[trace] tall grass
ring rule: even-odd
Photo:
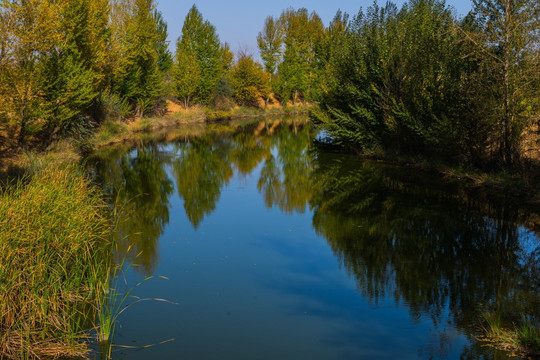
[[[105,292],[111,261],[111,229],[108,211],[99,194],[82,174],[78,166],[66,165],[57,170],[47,166],[30,177],[0,191],[0,358],[32,358],[52,356],[82,356],[88,351],[85,342],[86,330],[93,319],[97,294]]]

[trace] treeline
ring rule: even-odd
[[[317,13],[303,9],[286,9],[277,17],[267,17],[257,38],[262,65],[248,51],[233,55],[227,44],[221,42],[213,25],[193,6],[187,15],[173,55],[168,51],[167,27],[153,0],[13,0],[0,3],[0,133],[3,127],[22,146],[30,135],[39,134],[46,139],[83,132],[106,118],[123,118],[163,112],[165,97],[176,97],[186,108],[195,103],[228,111],[234,104],[261,107],[276,101],[284,105],[305,101],[318,103],[321,110],[315,115],[337,142],[353,148],[435,156],[454,163],[466,163],[483,167],[517,164],[523,159],[525,136],[530,147],[538,146],[540,91],[540,2],[521,0],[473,0],[473,10],[462,19],[442,0],[410,0],[400,8],[389,2],[383,7],[375,4],[353,17],[339,11],[326,28]]]
[[[0,125],[17,134],[18,144],[24,145],[29,135],[42,134],[41,138],[51,139],[58,135],[87,130],[92,121],[108,116],[124,117],[131,114],[140,115],[150,111],[155,107],[165,75],[172,62],[166,45],[167,27],[152,0],[67,0],[63,1],[45,0],[15,0],[1,2],[0,7]]]
[[[241,54],[236,63],[227,44],[222,44],[213,25],[204,19],[195,6],[187,13],[175,55],[169,52],[167,39],[167,25],[153,0],[13,0],[0,2],[0,139],[8,139],[13,147],[25,146],[31,138],[45,144],[61,136],[86,136],[92,133],[94,127],[106,119],[119,120],[151,114],[162,114],[165,109],[165,98],[176,96],[187,107],[192,103],[230,108],[236,102],[243,105],[261,105],[257,100],[270,96],[269,76],[249,54]]]
[[[351,19],[345,14],[338,13],[327,31],[331,40],[328,48],[320,103],[323,111],[318,117],[335,140],[347,146],[367,150],[379,150],[401,154],[434,156],[447,162],[467,164],[487,169],[503,166],[523,165],[525,137],[538,151],[540,136],[538,129],[540,97],[540,2],[520,0],[473,0],[473,10],[463,18],[457,17],[452,9],[439,0],[410,0],[400,8],[389,2],[383,8],[375,4]]]

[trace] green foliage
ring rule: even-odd
[[[168,48],[167,33],[167,26],[160,11],[154,10],[153,13],[154,20],[156,24],[157,30],[157,35],[156,48],[158,56],[158,65],[159,69],[162,73],[166,73],[170,70],[172,66],[173,60],[172,56]]]
[[[211,105],[216,109],[225,111],[229,110],[234,106],[233,97],[234,91],[231,82],[229,74],[224,74],[219,80],[214,89],[213,92]]]
[[[318,63],[315,50],[321,41],[324,31],[324,27],[320,18],[314,11],[309,15],[307,9],[303,8],[296,11],[292,9],[288,9],[282,13],[279,20],[285,30],[285,36],[284,40],[285,48],[282,62],[278,65],[279,79],[278,92],[283,102],[287,102],[290,98],[295,103],[300,99],[310,99],[314,98],[313,93],[316,89],[317,85],[318,77],[317,73]]]
[[[509,165],[519,160],[519,152],[524,130],[529,126],[534,114],[538,114],[540,96],[537,89],[540,84],[540,35],[538,31],[540,27],[540,5],[539,1],[514,0],[474,0],[474,13],[478,30],[475,34],[476,51],[480,54],[482,65],[488,68],[492,83],[490,97],[494,99],[494,105],[489,114],[493,124],[500,130],[495,134],[499,160]]]
[[[174,87],[174,95],[183,101],[186,108],[189,107],[189,104],[195,93],[201,81],[201,72],[197,60],[195,52],[190,47],[186,47],[179,43],[176,53],[175,61],[172,68],[172,72]]]
[[[234,98],[240,105],[257,106],[257,99],[265,99],[270,93],[270,74],[265,72],[263,70],[261,65],[254,61],[252,57],[247,55],[243,55],[238,60],[231,70],[231,82],[234,88]]]
[[[326,113],[319,119],[331,133],[336,141],[345,145],[362,149],[382,148],[392,152],[412,154],[429,154],[454,163],[467,163],[487,167],[497,158],[509,164],[517,159],[522,135],[530,120],[538,113],[538,96],[531,87],[539,83],[538,60],[538,35],[532,30],[540,12],[538,4],[518,0],[498,1],[475,1],[476,10],[461,20],[456,19],[452,11],[440,0],[410,0],[399,9],[391,3],[381,8],[375,4],[346,24],[347,17],[339,12],[327,31],[317,53],[325,79],[322,85],[322,106]],[[508,23],[502,20],[507,9]],[[292,71],[284,67],[284,74]]]
[[[321,70],[325,75],[322,87],[321,104],[326,113],[319,119],[331,133],[336,141],[348,146],[364,149],[382,148],[394,152],[413,154],[428,154],[453,162],[486,165],[492,157],[492,150],[505,131],[492,113],[505,101],[496,99],[502,88],[496,74],[486,59],[494,57],[489,51],[478,51],[480,22],[470,15],[459,22],[441,0],[411,0],[400,9],[391,3],[382,8],[375,4],[346,24],[347,17],[338,13],[325,35],[318,52]],[[512,133],[520,133],[524,127],[520,127]]]
[[[156,98],[160,94],[161,78],[159,64],[158,42],[159,36],[157,18],[154,14],[154,0],[135,0],[127,3],[124,27],[121,41],[120,60],[114,81],[115,89],[120,95],[125,103],[130,105],[136,117],[141,116],[153,108]]]
[[[227,48],[221,46],[215,27],[206,20],[203,19],[202,15],[194,5],[190,10],[185,18],[181,36],[177,42],[177,52],[176,56],[177,60],[186,60],[193,61],[193,56],[196,60],[196,65],[200,74],[197,84],[196,90],[187,96],[181,96],[185,99],[193,96],[194,100],[203,104],[208,104],[212,96],[212,92],[224,71],[228,66],[230,61],[229,53]],[[191,69],[177,69],[177,72],[183,73],[189,76]],[[191,86],[183,86],[179,86],[184,89],[183,94],[187,93],[187,89],[191,90]],[[187,55],[179,54],[187,51]],[[176,66],[181,67],[179,62]]]
[[[18,130],[18,141],[20,145],[24,145],[30,127],[38,123],[38,119],[43,118],[45,115],[41,106],[41,91],[40,86],[42,73],[40,61],[42,56],[53,49],[59,38],[56,28],[59,21],[58,12],[55,5],[49,1],[30,0],[26,1],[9,2],[5,1],[0,3],[1,29],[0,81],[0,109],[9,124],[15,126]]]
[[[270,16],[265,19],[264,26],[262,32],[259,33],[257,37],[257,42],[264,65],[267,72],[274,74],[281,59],[283,49],[284,32],[285,30],[279,19],[275,19]]]

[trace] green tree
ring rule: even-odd
[[[499,131],[498,141],[499,157],[505,164],[509,165],[517,159],[523,131],[531,117],[531,113],[538,110],[538,87],[540,83],[540,65],[539,61],[540,43],[540,2],[523,0],[473,0],[474,12],[480,27],[482,41],[480,45],[484,60],[492,73],[496,75],[497,79],[491,92],[498,100],[498,106],[493,109],[493,116]]]
[[[155,5],[153,0],[130,0],[119,10],[125,12],[123,23],[123,27],[120,39],[120,57],[115,78],[115,89],[120,95],[125,103],[129,105],[136,116],[141,116],[150,110],[154,105],[156,99],[160,92],[161,80],[158,63],[159,57],[157,46],[159,34],[154,11]]]
[[[172,68],[172,72],[174,87],[174,95],[180,99],[183,100],[185,108],[189,107],[190,102],[194,95],[201,81],[201,72],[197,60],[196,55],[192,49],[179,44],[176,52],[175,61]]]
[[[264,99],[270,94],[270,74],[264,71],[260,64],[253,60],[252,56],[242,54],[230,72],[230,76],[234,91],[234,98],[239,104],[251,106],[257,106],[257,100],[261,98]]]
[[[274,19],[271,15],[265,19],[263,30],[257,35],[257,42],[261,57],[265,66],[265,70],[271,74],[274,74],[281,60],[283,49],[284,34],[285,30],[279,19]]]
[[[153,14],[154,20],[156,24],[157,30],[157,35],[156,48],[158,56],[158,65],[159,69],[163,74],[169,71],[172,67],[173,59],[171,54],[168,48],[169,43],[167,40],[168,33],[167,32],[167,25],[163,18],[161,12],[154,10]]]
[[[280,82],[279,87],[279,92],[283,102],[287,102],[292,97],[293,103],[296,103],[300,97],[305,99],[310,97],[313,90],[318,79],[318,75],[316,71],[317,63],[315,52],[317,45],[321,40],[324,33],[324,27],[320,18],[314,11],[310,15],[306,8],[302,8],[298,10],[289,9],[283,12],[280,17],[280,21],[283,25],[285,29],[285,49],[282,63],[278,66],[279,78]]]
[[[185,18],[181,35],[177,42],[177,51],[187,51],[195,56],[200,73],[200,81],[194,94],[194,99],[199,102],[207,105],[211,99],[213,90],[220,78],[227,64],[224,57],[226,53],[220,43],[215,27],[206,20],[206,22],[194,4]]]
[[[62,3],[60,9],[60,19],[56,26],[60,37],[52,50],[43,61],[42,75],[40,87],[43,104],[49,124],[49,130],[53,133],[60,131],[65,132],[71,130],[74,126],[85,127],[88,118],[86,115],[99,93],[102,76],[98,63],[100,54],[99,50],[104,44],[107,24],[102,21],[98,24],[95,23],[103,18],[98,15],[106,15],[107,7],[103,9],[104,14],[92,13],[90,0],[70,0]]]

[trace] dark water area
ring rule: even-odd
[[[137,303],[120,315],[113,343],[120,345],[113,348],[113,359],[507,359],[509,355],[479,343],[482,313],[497,313],[509,323],[526,315],[534,322],[540,320],[540,217],[538,211],[477,188],[443,180],[432,174],[326,150],[313,144],[318,132],[303,119],[275,119],[243,124],[213,125],[166,134],[158,141],[140,141],[137,145],[108,148],[87,158],[88,169],[114,201],[118,220],[116,261],[132,264],[124,276],[129,288],[150,276],[132,291],[137,297],[165,299],[176,304],[153,300]]]

